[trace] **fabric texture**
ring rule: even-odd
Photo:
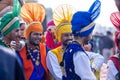
[[[61,4],[63,5],[59,5],[54,11],[53,16],[53,20],[56,27],[56,34],[58,41],[61,41],[61,34],[64,33],[68,32],[72,32],[71,29],[71,20],[73,15],[75,11],[75,10],[71,5],[65,4]]]
[[[33,72],[34,68],[33,64],[30,59],[27,59],[26,51],[26,47],[23,48],[23,49],[19,51],[20,55],[20,56],[22,59],[25,72],[26,78],[28,80],[29,80]],[[40,61],[46,72],[47,75],[48,73],[48,72],[46,64],[46,48],[44,44],[40,44],[39,48],[40,47],[41,54],[42,58],[41,56],[41,61]]]
[[[51,27],[55,27],[54,21],[52,20],[50,20],[47,24],[46,28],[47,26],[47,30],[51,28]]]
[[[56,36],[55,25],[53,20],[50,20],[47,25],[47,29],[46,38],[46,46],[47,46],[51,49],[53,49],[61,45],[61,42],[59,42],[56,40]]]
[[[114,12],[110,15],[110,19],[112,23],[117,30],[120,30],[120,12]]]
[[[88,11],[78,11],[74,14],[71,22],[72,26],[72,32],[74,36],[81,36],[81,37],[90,35],[91,34],[93,30],[95,25],[94,20],[99,16],[100,12],[101,2],[98,0],[96,0],[92,5]]]
[[[23,5],[21,9],[21,14],[20,14],[23,19],[27,22],[28,26],[25,30],[25,34],[24,34],[26,39],[28,39],[29,34],[32,32],[38,32],[42,33],[43,32],[43,28],[42,23],[45,17],[45,10],[42,5],[41,5],[38,3],[27,3]]]
[[[9,12],[4,15],[2,15],[4,16],[0,18],[0,30],[2,35],[5,36],[11,32],[14,28],[19,28],[20,24],[18,16],[19,16],[21,9],[20,5],[18,1],[19,0],[14,0],[13,9],[13,11],[11,12]]]

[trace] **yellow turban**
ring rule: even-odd
[[[29,24],[25,31],[25,38],[28,39],[30,33],[33,32],[41,32],[39,33],[43,32],[43,28],[42,23],[45,17],[45,10],[42,5],[41,5],[37,3],[27,3],[23,5],[21,11],[21,17]]]
[[[67,4],[63,4],[59,6],[54,10],[53,16],[53,20],[55,24],[56,28],[56,32],[57,36],[56,34],[58,41],[62,42],[61,41],[61,37],[62,33],[71,32],[72,32],[71,27],[71,20],[73,15],[75,11],[73,7]]]

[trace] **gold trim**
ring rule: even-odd
[[[90,24],[79,31],[76,33],[79,33],[80,31],[80,33],[88,30],[94,26],[96,24],[94,22],[90,23]]]

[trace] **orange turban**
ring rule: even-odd
[[[42,5],[41,5],[37,3],[27,3],[23,5],[21,10],[21,14],[20,14],[23,19],[29,24],[25,31],[25,38],[28,39],[30,33],[33,32],[38,32],[42,33],[43,32],[43,28],[42,23],[45,17],[45,10]]]

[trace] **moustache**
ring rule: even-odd
[[[71,39],[67,40],[65,42],[67,45],[73,42],[72,41]]]

